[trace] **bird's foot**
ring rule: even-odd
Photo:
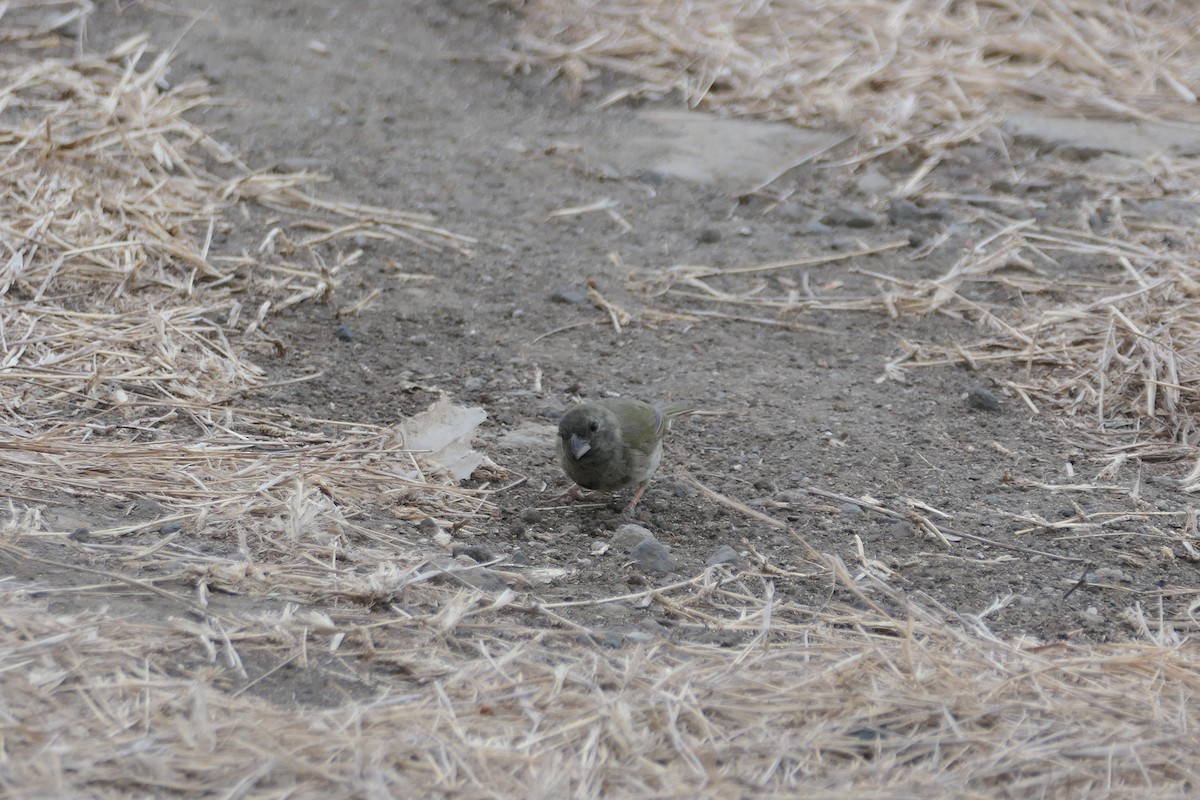
[[[638,484],[634,494],[630,501],[623,510],[623,514],[632,518],[634,509],[644,494],[650,481],[644,481]]]
[[[604,493],[596,491],[586,492],[578,485],[573,485],[570,489],[552,500],[555,503],[560,503],[586,501],[590,502],[600,499],[604,497]]]

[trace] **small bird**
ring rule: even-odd
[[[642,401],[623,398],[603,398],[578,404],[564,415],[559,424],[557,447],[563,470],[577,484],[558,499],[585,499],[579,487],[604,492],[619,490],[635,484],[637,489],[623,513],[630,514],[643,495],[662,458],[662,441],[674,417],[695,412],[696,408],[676,403],[658,407]]]

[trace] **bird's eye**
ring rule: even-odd
[[[589,432],[594,433],[598,431],[599,426],[597,421],[594,420],[589,422],[588,427]]]

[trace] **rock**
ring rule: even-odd
[[[636,544],[630,551],[629,555],[640,568],[645,571],[664,574],[675,570],[678,563],[676,558],[671,555],[667,547],[652,537]]]
[[[629,523],[619,527],[610,539],[610,544],[623,553],[629,553],[637,545],[644,541],[653,540],[654,536],[648,529],[636,524]]]
[[[822,236],[831,234],[833,230],[831,227],[816,219],[812,219],[799,230],[803,235],[815,235]]]
[[[853,204],[848,204],[833,209],[821,218],[821,222],[827,225],[860,229],[872,227],[879,223],[876,215],[863,207]]]
[[[468,377],[464,382],[464,389],[469,392],[477,392],[483,389],[486,383],[484,378],[476,376]]]
[[[491,561],[494,557],[492,553],[484,547],[477,545],[461,545],[452,548],[451,555],[456,558],[460,556],[465,556],[473,560],[478,563],[483,563]]]
[[[897,520],[889,525],[888,532],[893,536],[897,538],[907,538],[913,535],[913,526],[908,522],[904,520]]]
[[[1096,570],[1093,575],[1089,575],[1089,580],[1112,582],[1129,583],[1133,583],[1133,578],[1131,574],[1122,570],[1110,567],[1103,567]]]
[[[711,644],[726,648],[735,646],[743,641],[744,637],[740,632],[728,630],[708,630],[695,633],[695,641],[699,643]]]
[[[177,522],[171,522],[162,524],[158,530],[160,534],[168,535],[180,531],[182,528],[181,524]]]
[[[432,578],[432,581],[442,583],[452,583],[489,592],[501,593],[509,588],[506,582],[501,578],[499,574],[489,569],[463,569],[459,568],[452,571],[446,571]]]
[[[870,167],[857,181],[857,189],[864,194],[871,195],[883,195],[889,192],[894,185],[893,181],[877,169]]]
[[[532,508],[527,508],[521,512],[520,519],[527,524],[535,524],[540,523],[543,519],[543,515],[540,510],[530,507]]]
[[[779,204],[776,210],[776,214],[782,219],[793,222],[804,222],[810,218],[810,213],[807,208],[798,202],[789,200]]]
[[[132,514],[142,515],[150,517],[162,516],[165,512],[161,505],[156,501],[149,498],[139,498],[134,503],[130,510]]]
[[[527,566],[531,564],[528,558],[521,550],[517,549],[512,552],[505,560],[505,564],[512,566]]]
[[[89,528],[84,527],[78,527],[67,537],[72,541],[80,543],[88,543],[91,537]]]
[[[701,230],[698,237],[698,242],[705,244],[712,244],[721,241],[723,235],[720,229],[714,226],[708,226]]]
[[[911,225],[923,219],[925,215],[921,208],[912,201],[905,198],[898,198],[892,202],[888,210],[888,220],[895,226],[904,226]]]
[[[991,391],[981,386],[977,386],[970,389],[967,394],[967,402],[970,407],[991,412],[999,412],[1001,408],[999,400]]]
[[[587,293],[583,290],[572,287],[559,287],[552,291],[550,295],[550,300],[558,303],[579,305],[587,302]]]
[[[862,516],[864,513],[863,507],[855,503],[847,502],[840,505],[839,510],[841,514],[852,516]]]
[[[349,326],[341,325],[336,330],[336,336],[340,341],[347,342],[352,342],[355,338],[353,331]]]
[[[638,644],[650,644],[657,640],[657,637],[651,632],[637,629],[633,629],[625,633],[625,638],[629,643]]]
[[[706,562],[706,566],[711,567],[719,565],[728,564],[738,566],[743,563],[743,558],[732,546],[724,545],[712,554]]]
[[[616,631],[605,631],[597,637],[594,635],[590,637],[595,643],[603,647],[611,649],[618,649],[624,645],[624,636],[620,633]],[[586,634],[580,634],[582,637]]]

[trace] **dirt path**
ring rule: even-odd
[[[269,321],[286,353],[259,361],[280,382],[315,373],[319,378],[274,389],[256,402],[319,416],[388,423],[425,407],[440,392],[488,411],[484,437],[494,445],[510,431],[548,431],[571,398],[612,392],[655,400],[681,400],[723,413],[680,423],[638,519],[679,558],[671,575],[648,574],[598,547],[622,521],[611,508],[539,509],[566,485],[547,441],[492,452],[498,464],[529,480],[498,497],[499,517],[458,536],[497,555],[519,550],[528,563],[569,571],[542,592],[549,599],[596,597],[695,574],[724,544],[783,569],[800,570],[806,553],[795,537],[711,500],[682,478],[682,469],[713,489],[789,524],[815,548],[875,573],[910,595],[931,597],[953,613],[976,614],[1005,599],[988,621],[1003,633],[1101,640],[1128,636],[1123,610],[1195,578],[1163,533],[1183,517],[1133,517],[1100,538],[1081,538],[1042,525],[1100,512],[1183,512],[1187,504],[1166,477],[1127,470],[1116,481],[1125,491],[1050,492],[1044,485],[1089,483],[1100,467],[1085,436],[1028,409],[1000,384],[1005,375],[950,367],[909,371],[905,382],[883,379],[885,365],[909,341],[970,340],[978,331],[945,318],[892,320],[874,313],[806,312],[797,331],[758,323],[667,318],[653,297],[630,289],[630,271],[650,272],[678,264],[752,265],[906,242],[881,254],[764,276],[773,291],[806,280],[828,292],[870,289],[868,271],[914,280],[938,275],[976,235],[954,205],[929,206],[921,215],[890,206],[854,167],[800,167],[772,186],[775,198],[736,199],[724,185],[690,183],[610,156],[654,129],[633,107],[593,110],[532,75],[508,80],[490,60],[508,46],[509,20],[468,3],[218,2],[197,24],[137,7],[96,16],[88,28],[90,43],[101,49],[125,34],[148,29],[164,45],[186,28],[175,59],[174,78],[201,76],[221,86],[232,104],[202,121],[257,165],[307,166],[332,176],[327,194],[436,215],[439,225],[478,238],[473,258],[362,240],[366,255],[328,305],[306,304]],[[660,609],[613,605],[580,613],[582,621],[621,636],[640,630],[687,637]],[[1013,172],[982,144],[939,172],[946,185],[966,192]],[[636,321],[618,334],[583,296],[587,277]],[[781,578],[777,590],[816,606],[831,591],[825,582]],[[252,251],[267,228],[249,224],[219,245]],[[1074,215],[1077,201],[1054,186],[1044,190],[1048,213]],[[998,413],[971,407],[964,394],[981,385],[1000,397]],[[551,218],[552,211],[609,200],[619,219],[601,211]],[[381,293],[359,316],[339,318],[336,313],[376,289]],[[944,544],[905,516],[915,509],[950,538]],[[916,167],[899,161],[885,165],[883,189]],[[917,261],[913,249],[945,233],[949,243]],[[878,513],[822,492],[872,500],[895,514]],[[850,202],[866,209],[857,220],[825,218]],[[1092,585],[1069,594],[1088,564]]]

